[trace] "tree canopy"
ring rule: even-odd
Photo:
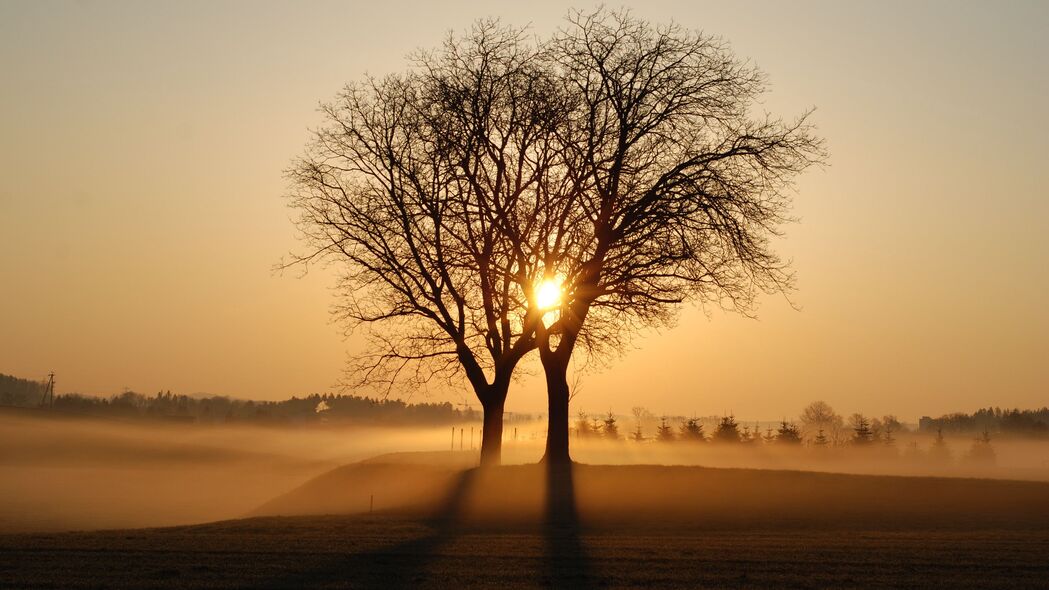
[[[351,372],[360,382],[427,381],[435,376],[465,375],[486,410],[485,434],[501,435],[501,410],[514,369],[529,351],[538,348],[547,381],[550,419],[547,459],[568,460],[568,365],[580,343],[587,359],[619,348],[638,326],[670,322],[679,303],[692,301],[750,314],[759,293],[789,291],[793,275],[771,246],[789,216],[789,187],[795,175],[823,158],[821,143],[806,121],[808,113],[788,122],[754,110],[767,85],[764,75],[717,38],[676,25],[654,26],[623,11],[571,12],[565,27],[546,39],[530,39],[522,31],[484,20],[462,35],[450,35],[441,49],[416,54],[407,73],[351,84],[322,110],[326,121],[290,171],[292,201],[306,248],[290,264],[327,260],[341,269],[338,315],[350,329],[365,326],[371,339],[371,350],[357,359]]]

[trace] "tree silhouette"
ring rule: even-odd
[[[702,424],[695,418],[690,418],[681,425],[680,432],[680,436],[682,440],[698,442],[705,442],[706,438],[704,433]]]
[[[894,425],[883,421],[882,424],[882,440],[886,446],[894,446],[896,441],[895,437],[893,437],[893,433],[895,429]]]
[[[613,440],[619,440],[619,433],[616,419],[610,410],[607,417],[603,419],[602,431],[603,437]]]
[[[672,25],[655,27],[620,10],[570,14],[566,28],[530,45],[520,32],[483,21],[462,37],[450,36],[440,51],[418,53],[408,74],[352,84],[322,110],[326,121],[290,173],[292,202],[306,249],[285,266],[325,261],[339,265],[341,301],[336,314],[350,328],[365,327],[371,347],[348,371],[360,383],[426,382],[436,377],[465,376],[482,405],[485,417],[482,463],[498,463],[504,402],[514,370],[528,352],[538,347],[548,390],[548,432],[545,461],[569,462],[569,364],[578,348],[586,361],[619,348],[637,327],[670,321],[681,302],[693,301],[749,315],[759,294],[790,291],[793,275],[770,245],[789,218],[789,186],[798,173],[823,158],[821,145],[802,117],[792,122],[752,113],[766,89],[765,75],[732,53],[721,40]],[[559,290],[557,301],[541,301],[539,284]]]
[[[722,417],[712,436],[711,440],[715,442],[736,443],[741,442],[741,435],[737,423],[732,415]]]
[[[776,431],[775,442],[782,444],[796,445],[802,443],[801,433],[798,427],[793,422],[789,423],[784,419]],[[821,430],[818,436],[823,436]]]
[[[935,461],[943,463],[948,463],[951,459],[951,453],[946,444],[946,442],[942,432],[942,427],[937,427],[936,432],[936,436],[931,446],[929,456]]]
[[[632,440],[639,442],[645,440],[642,431],[642,419],[651,414],[643,406],[634,406],[632,409],[632,415],[634,416],[636,423],[636,428],[632,436]]]
[[[823,401],[818,400],[811,403],[803,409],[799,418],[804,436],[813,437],[819,431],[823,431],[825,436],[828,431],[837,440],[837,433],[843,428],[843,420],[830,405]]]
[[[850,416],[850,425],[853,430],[853,435],[851,440],[852,444],[862,446],[868,445],[875,440],[875,436],[871,426],[870,420],[864,415],[857,413]]]
[[[585,411],[580,410],[577,414],[575,425],[578,436],[582,438],[588,437],[594,434],[597,434],[597,430],[592,427],[589,417]]]
[[[984,430],[981,434],[976,437],[966,457],[969,462],[982,465],[993,465],[996,461],[996,454],[991,444],[991,438],[988,431]]]
[[[637,442],[641,442],[645,440],[645,438],[642,431],[642,427],[640,422],[636,422],[636,427],[634,431],[631,436],[631,440]]]
[[[761,438],[764,444],[770,444],[775,442],[777,438],[777,434],[774,434],[774,429],[770,426],[766,428],[765,434]]]
[[[814,444],[819,447],[826,447],[829,443],[829,441],[825,434],[823,429],[819,429],[816,435],[813,440]]]
[[[661,418],[661,423],[657,430],[657,440],[664,442],[672,442],[676,439],[672,427],[668,424],[666,416]]]

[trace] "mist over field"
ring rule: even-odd
[[[125,421],[78,417],[33,416],[34,412],[5,409],[0,414],[0,531],[84,529],[170,525],[240,517],[264,502],[336,466],[378,454],[411,449],[435,448],[439,439],[437,430],[357,427],[333,429],[243,426],[205,426]]]
[[[481,424],[466,422],[455,426],[393,427],[331,425],[277,426],[175,424],[42,413],[38,411],[7,408],[0,415],[0,531],[5,532],[164,526],[236,518],[254,513],[262,506],[339,467],[365,460],[376,464],[415,462],[444,466],[455,472],[477,466]],[[1049,481],[1049,441],[1024,439],[993,440],[996,462],[982,465],[965,459],[973,444],[972,436],[947,437],[947,458],[932,458],[929,453],[934,437],[901,433],[892,447],[818,449],[808,446],[784,448],[773,444],[731,444],[616,440],[577,438],[573,443],[575,460],[590,465],[671,465],[870,474]],[[373,496],[379,510],[406,501],[405,495],[441,497],[441,492],[400,482],[377,484],[369,491],[363,481],[351,485],[359,499],[334,506],[297,506],[296,512],[320,514],[332,511],[365,512],[364,496]],[[516,423],[505,432],[504,463],[511,465],[535,464],[543,455],[542,422]]]

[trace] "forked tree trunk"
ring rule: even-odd
[[[554,359],[548,361],[544,359],[544,370],[546,377],[548,400],[548,429],[545,454],[542,461],[546,463],[557,465],[567,465],[571,463],[569,451],[569,388],[567,380],[567,363],[561,363]]]

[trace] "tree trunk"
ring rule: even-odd
[[[567,465],[571,463],[569,452],[569,388],[567,380],[567,363],[561,363],[553,359],[548,362],[544,359],[544,370],[546,377],[548,400],[548,429],[545,454],[542,461],[554,465]]]
[[[483,396],[479,396],[483,410],[483,422],[480,461],[481,467],[498,466],[501,462],[501,456],[503,432],[503,421],[505,401],[509,387],[509,376],[498,374]]]
[[[483,424],[480,459],[481,467],[498,466],[501,462],[501,453],[505,396],[500,400],[482,404],[483,410]]]

